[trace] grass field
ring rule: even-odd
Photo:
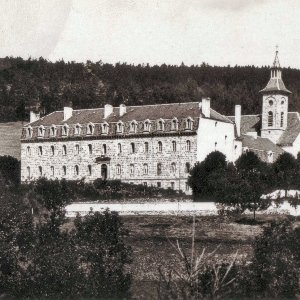
[[[132,290],[134,298],[143,299],[155,299],[157,296],[156,291],[159,266],[166,270],[171,267],[180,265],[180,261],[170,242],[174,243],[178,239],[184,250],[190,254],[191,247],[192,217],[166,216],[121,216],[124,226],[130,230],[130,235],[127,240],[133,250],[133,261],[130,270],[133,276],[133,283]],[[195,228],[195,248],[199,254],[205,248],[209,253],[219,247],[216,253],[217,259],[226,260],[238,251],[238,261],[249,261],[251,257],[252,253],[253,242],[256,236],[262,232],[262,225],[245,225],[234,222],[220,220],[219,216],[200,216],[196,217]],[[261,216],[257,217],[263,221],[272,218],[284,218],[284,216]]]
[[[7,155],[13,156],[14,157],[20,160],[20,141],[22,125],[22,122],[11,122],[7,123],[0,123],[0,156]]]

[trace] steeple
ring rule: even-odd
[[[282,79],[282,68],[281,68],[278,56],[278,46],[276,46],[276,49],[274,61],[272,66],[270,70],[271,70],[271,74],[270,79],[268,83],[265,88],[260,91],[262,93],[271,93],[280,91],[287,94],[291,94],[291,92],[286,88],[284,83]]]

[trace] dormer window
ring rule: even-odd
[[[32,127],[28,127],[27,129],[26,127],[26,136],[27,138],[31,138],[32,136],[33,131]]]
[[[51,137],[55,137],[56,135],[56,133],[57,129],[55,125],[52,125],[50,129],[50,135]]]
[[[150,130],[151,124],[150,120],[146,120],[144,123],[144,132],[149,132]]]
[[[117,123],[117,133],[124,133],[124,123],[120,121],[120,122]]]
[[[131,122],[130,125],[130,132],[132,133],[136,133],[137,129],[137,123],[135,120]]]
[[[38,129],[38,137],[44,137],[45,129],[43,125],[41,125]]]
[[[62,128],[62,135],[64,136],[68,136],[69,131],[69,127],[66,123]]]
[[[186,120],[186,129],[188,130],[192,130],[193,125],[193,121],[191,117],[188,117]]]
[[[108,134],[109,126],[110,125],[106,122],[102,124],[102,133],[104,134]]]
[[[75,127],[74,134],[76,135],[80,135],[81,133],[81,125],[80,124],[76,124]]]
[[[94,127],[95,127],[93,123],[89,123],[87,126],[87,134],[90,135],[94,134]]]
[[[171,130],[176,131],[178,130],[178,119],[176,118],[174,118],[171,123]]]
[[[158,119],[157,126],[157,130],[159,131],[163,131],[164,129],[164,121],[165,120],[161,119],[159,121]]]

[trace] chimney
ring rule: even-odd
[[[73,110],[72,105],[70,102],[67,107],[66,105],[64,108],[64,121],[72,117]]]
[[[202,102],[201,109],[202,107],[202,112],[206,118],[210,118],[210,98],[206,97],[208,98],[202,98]]]
[[[122,117],[126,112],[126,105],[124,104],[120,104],[119,109],[120,117]]]
[[[240,137],[241,131],[241,105],[235,105],[235,122],[237,134],[238,137]]]
[[[104,119],[106,119],[111,113],[112,115],[113,110],[113,106],[109,104],[106,104],[104,107]]]
[[[34,122],[40,119],[40,113],[35,113],[34,111],[30,111],[30,123]]]

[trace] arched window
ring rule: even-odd
[[[43,150],[42,146],[39,146],[38,149],[38,153],[40,156],[43,155]]]
[[[89,154],[90,156],[93,152],[92,144],[88,144],[88,148]]]
[[[186,151],[189,152],[191,151],[191,142],[192,141],[188,140],[186,142]]]
[[[109,127],[108,123],[103,123],[102,126],[102,133],[104,134],[108,134]]]
[[[75,154],[79,154],[80,149],[78,144],[76,144],[75,147]]]
[[[149,152],[149,144],[150,143],[146,142],[144,144],[144,152],[147,153]]]
[[[116,174],[119,175],[121,174],[121,166],[119,163],[116,167]]]
[[[67,149],[66,145],[63,145],[62,148],[62,153],[63,155],[67,155]]]
[[[144,175],[148,175],[148,164],[144,164],[143,167],[143,173]]]
[[[62,134],[63,136],[67,136],[69,131],[69,127],[66,123],[62,128]]]
[[[136,121],[132,121],[130,124],[130,132],[135,133],[136,133],[137,127],[137,122]]]
[[[122,122],[118,122],[117,125],[117,133],[123,133],[124,131],[124,124]]]
[[[174,162],[172,163],[171,164],[171,173],[174,174],[176,173],[176,163]]]
[[[192,128],[193,122],[191,118],[190,117],[186,119],[186,128],[187,130],[191,130]]]
[[[29,145],[26,150],[26,152],[27,156],[31,156],[31,149]]]
[[[92,174],[92,166],[90,165],[88,165],[88,175],[91,176]]]
[[[185,165],[185,172],[188,173],[190,172],[190,164],[188,161]]]
[[[55,149],[54,145],[51,145],[50,149],[52,157],[53,156],[55,155]]]
[[[87,133],[88,135],[92,135],[94,132],[94,124],[91,123],[87,125]]]
[[[146,120],[144,123],[144,130],[145,132],[149,132],[150,131],[151,123],[149,120]]]
[[[52,125],[50,129],[50,135],[51,137],[55,137],[56,135],[56,126],[54,125]]]
[[[118,153],[121,154],[122,152],[122,147],[121,143],[118,143]]]
[[[134,165],[135,164],[130,164],[130,175],[134,176],[132,175],[134,175],[134,168],[135,170]]]
[[[76,124],[75,127],[75,133],[74,131],[75,135],[80,135],[81,131],[81,125],[80,124]]]
[[[171,126],[171,130],[175,131],[178,130],[178,119],[176,118],[175,117],[172,121]]]
[[[66,166],[64,166],[62,167],[63,171],[63,176],[66,176],[67,172],[67,170]]]
[[[41,166],[38,167],[39,173],[40,178],[42,175],[43,177],[43,170]]]
[[[26,136],[27,138],[31,138],[32,136],[33,131],[32,127],[28,127],[26,130]]]
[[[268,114],[268,126],[271,127],[273,126],[273,112],[269,111]]]
[[[135,149],[136,151],[135,147],[135,143],[131,143],[130,146],[131,144],[131,153],[135,153]]]
[[[280,126],[283,127],[284,125],[284,112],[281,112]]]
[[[44,126],[41,125],[38,129],[38,137],[43,137],[44,135],[45,130]]]
[[[55,173],[54,166],[51,166],[50,168],[51,172],[51,176],[54,177]]]
[[[163,131],[164,129],[164,122],[161,118],[157,123],[157,130],[159,131]]]
[[[103,155],[107,154],[107,146],[108,145],[104,144],[102,146],[102,153]]]
[[[77,165],[75,165],[74,169],[74,173],[77,177],[79,174],[79,166]]]
[[[162,165],[163,164],[159,163],[157,165],[157,175],[161,175],[162,173]]]
[[[31,175],[30,168],[28,165],[27,170],[27,178],[29,179]]]
[[[158,143],[158,152],[162,152],[162,143],[160,140]]]
[[[175,152],[177,151],[177,146],[176,141],[172,141],[172,151]]]

